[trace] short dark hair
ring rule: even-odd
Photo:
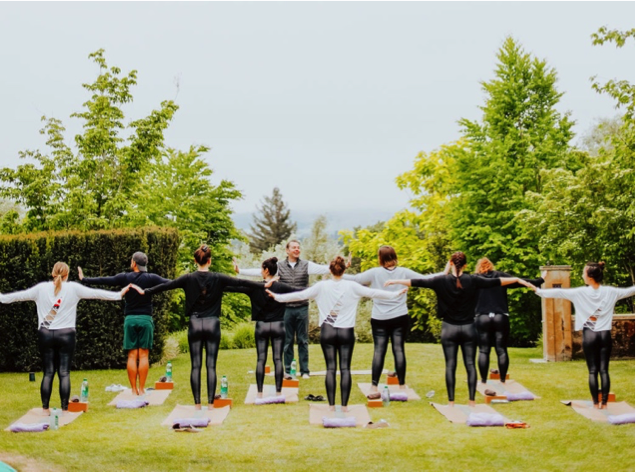
[[[196,262],[201,266],[207,264],[211,259],[211,250],[207,245],[203,244],[195,251],[194,256]]]
[[[278,267],[277,263],[278,261],[277,257],[272,257],[262,262],[262,268],[268,270],[270,276],[275,276],[277,273]]]
[[[587,270],[586,272],[588,277],[592,278],[596,283],[600,284],[603,280],[603,274],[605,263],[603,262],[587,262],[586,265]]]
[[[297,242],[300,247],[300,242],[298,240],[292,239],[293,240],[289,240],[286,244],[286,249],[289,249],[290,244],[295,242],[296,244]]]

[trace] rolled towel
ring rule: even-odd
[[[283,403],[285,403],[285,398],[284,394],[279,396],[271,396],[263,398],[256,398],[254,402],[255,405],[276,404]]]
[[[356,427],[356,421],[355,417],[352,416],[348,417],[341,418],[327,417],[323,417],[323,426],[326,428],[352,427]]]
[[[469,426],[504,426],[504,418],[499,414],[494,414],[482,412],[478,413],[473,412],[469,414],[466,423]]]
[[[524,391],[517,393],[512,393],[505,391],[504,394],[509,401],[531,400],[535,399],[534,395],[528,391]]]
[[[46,431],[49,427],[49,423],[38,423],[34,424],[18,423],[13,423],[9,428],[11,432],[42,432]]]
[[[196,418],[182,418],[174,420],[172,428],[175,429],[191,426],[192,427],[207,427],[212,420],[207,417],[200,417]]]
[[[391,392],[390,395],[390,401],[397,401],[404,402],[408,401],[408,394],[405,392]]]
[[[127,409],[142,408],[150,404],[146,401],[141,399],[136,399],[134,400],[121,400],[117,402],[116,407],[116,408],[121,409]]]
[[[609,423],[619,425],[617,424],[622,424],[635,423],[635,414],[633,411],[632,413],[628,413],[616,415],[608,415],[607,418]]]

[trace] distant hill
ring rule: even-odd
[[[340,210],[324,212],[304,211],[292,211],[291,216],[292,220],[297,223],[298,228],[297,232],[299,237],[304,237],[308,235],[315,219],[321,215],[325,215],[328,222],[327,230],[330,236],[337,237],[338,230],[351,230],[357,226],[367,226],[372,225],[380,221],[386,221],[394,215],[395,211],[371,209],[360,209],[356,210]],[[250,226],[253,222],[252,213],[234,213],[233,218],[236,227],[247,232],[250,232]]]

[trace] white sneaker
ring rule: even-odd
[[[307,373],[304,374],[300,377],[303,379],[310,379],[310,375]]]

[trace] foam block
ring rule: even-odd
[[[155,384],[155,389],[158,390],[170,390],[174,389],[174,383],[172,382],[163,382],[157,381]]]
[[[68,409],[69,412],[87,412],[88,410],[88,403],[86,402],[69,402]]]
[[[489,379],[494,380],[500,380],[500,374],[498,373],[490,373],[489,378]],[[510,379],[510,375],[508,374],[506,374],[506,380],[508,380]]]
[[[294,379],[290,380],[284,379],[283,382],[282,386],[285,387],[294,388],[298,388],[299,386],[299,381],[298,379]]]
[[[265,367],[265,374],[269,374],[271,370],[270,371],[270,367],[271,366],[267,365]]]
[[[608,402],[616,402],[616,398],[614,393],[612,392],[611,391],[608,395]],[[602,395],[599,391],[598,398],[598,402],[601,403],[602,401]]]
[[[220,398],[218,399],[214,399],[213,407],[216,409],[217,408],[221,408],[227,406],[232,407],[232,400],[231,398],[227,398],[223,399],[224,398]]]
[[[383,407],[383,403],[381,398],[379,399],[369,399],[367,403],[367,407],[372,408],[379,408]]]
[[[399,385],[399,380],[397,376],[393,377],[386,376],[386,381],[387,385]]]

